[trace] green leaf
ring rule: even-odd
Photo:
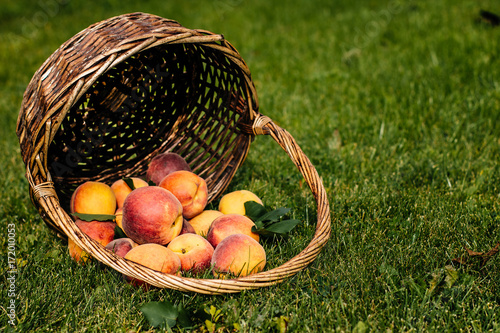
[[[277,221],[282,217],[287,214],[290,210],[291,209],[287,208],[282,207],[275,210],[273,210],[259,217],[258,220],[265,222],[267,221],[274,222],[272,221]]]
[[[154,182],[150,180],[147,182],[149,186],[156,186],[156,182],[155,184]]]
[[[180,304],[177,308],[178,312],[177,325],[185,329],[191,329],[194,327],[188,311],[181,305]]]
[[[135,186],[132,179],[127,177],[128,178],[123,178],[124,181],[131,190],[134,190],[135,188]]]
[[[124,238],[128,238],[128,237],[121,228],[117,225],[116,225],[114,229],[114,239]]]
[[[80,220],[89,222],[92,221],[98,221],[102,222],[109,221],[114,221],[116,217],[114,216],[116,215],[96,214],[87,214],[77,213],[73,213],[72,215],[80,219]]]
[[[151,302],[147,303],[140,308],[141,311],[149,322],[149,324],[155,328],[167,328],[173,327],[176,325],[179,312],[178,310],[172,303],[167,301],[161,302]]]
[[[248,201],[244,203],[245,209],[245,215],[251,219],[255,222],[256,221],[263,215],[267,213],[267,209],[262,205],[256,202],[252,201]]]
[[[277,222],[274,223],[270,225],[265,228],[266,231],[275,234],[284,234],[290,232],[294,227],[300,223],[300,220],[292,219],[288,219],[290,220],[284,220]]]

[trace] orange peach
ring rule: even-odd
[[[133,248],[138,245],[138,244],[129,238],[117,238],[119,239],[115,239],[106,245],[105,248],[113,252],[118,256],[123,257]]]
[[[189,222],[194,229],[196,233],[202,236],[206,236],[211,225],[214,220],[224,214],[219,211],[215,210],[205,210],[196,216],[189,220]]]
[[[124,233],[138,244],[155,243],[162,245],[166,245],[174,238],[180,234],[183,225],[182,206],[178,199],[172,193],[165,189],[157,186],[148,186],[135,189],[126,197],[123,207],[123,212],[122,225]]]
[[[160,182],[159,186],[168,190],[174,194],[178,198],[182,205],[183,209],[183,216],[188,219],[189,219],[201,213],[207,204],[208,196],[208,189],[205,180],[197,175],[189,171],[182,170],[173,172],[168,175]]]
[[[123,230],[122,224],[123,214],[123,207],[121,207],[117,209],[115,213],[115,221],[118,226]]]
[[[117,208],[121,208],[126,197],[132,190],[127,184],[124,179],[119,179],[112,184],[111,187],[115,195],[117,203]],[[147,182],[140,178],[136,177],[130,177],[131,180],[135,189],[137,188],[144,187],[149,185]]]
[[[105,246],[113,240],[115,232],[116,223],[112,222],[106,222],[94,221],[88,222],[77,219],[75,222],[79,229],[86,234],[86,235],[100,243],[101,245]],[[68,246],[69,252],[71,257],[78,262],[84,263],[89,259],[90,255],[84,251],[70,238],[68,240]]]
[[[266,262],[266,254],[264,248],[255,240],[249,236],[242,234],[234,234],[225,238],[214,251],[211,262],[214,276],[224,278],[228,272],[229,273],[241,277],[256,273],[264,269]]]
[[[116,208],[116,197],[111,187],[104,183],[93,181],[87,181],[76,188],[70,200],[70,209],[71,213],[93,214],[114,215]]]
[[[224,214],[236,214],[245,215],[246,213],[244,203],[248,201],[253,201],[258,203],[262,205],[262,200],[258,196],[251,192],[247,190],[240,190],[225,194],[219,201],[219,210]]]
[[[124,258],[160,272],[168,274],[178,274],[181,266],[181,262],[178,256],[171,250],[164,246],[153,243],[139,245],[133,248],[126,254]],[[125,279],[130,283],[134,285],[148,287],[149,285],[145,282],[141,280],[129,277],[125,275]]]
[[[207,234],[207,239],[215,249],[221,241],[225,238],[233,234],[245,234],[256,240],[258,243],[260,236],[259,238],[259,234],[252,232],[252,228],[255,224],[251,219],[245,216],[237,214],[227,214],[219,217],[214,220]]]
[[[166,152],[158,155],[153,158],[150,163],[146,175],[146,179],[152,181],[157,185],[161,182],[163,178],[172,172],[182,170],[191,171],[191,169],[183,157],[175,153],[171,152]]]
[[[180,258],[182,271],[187,271],[191,270],[194,272],[199,272],[209,267],[214,249],[210,243],[206,239],[199,235],[192,233],[186,233],[175,238],[168,244],[167,248],[171,249]]]

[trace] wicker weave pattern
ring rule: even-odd
[[[189,30],[174,21],[143,13],[134,13],[116,17],[94,24],[63,44],[36,72],[26,90],[18,120],[17,129],[32,200],[47,225],[63,236],[73,239],[77,245],[100,261],[121,272],[160,287],[211,294],[235,292],[274,284],[299,271],[315,259],[330,236],[330,214],[326,193],[316,171],[290,134],[259,113],[256,92],[247,66],[234,47],[221,36],[202,30]],[[318,204],[318,221],[314,238],[302,252],[282,266],[247,277],[230,280],[194,279],[165,275],[115,256],[81,232],[67,213],[70,195],[77,186],[87,180],[111,182],[121,177],[144,174],[150,161],[160,151],[174,151],[184,156],[195,172],[206,179],[211,201],[223,192],[246,157],[255,135],[270,135],[287,153],[305,178]]]

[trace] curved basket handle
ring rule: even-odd
[[[308,257],[310,263],[319,253],[321,249],[329,239],[331,231],[331,221],[329,204],[326,192],[321,179],[316,170],[308,158],[303,152],[289,132],[275,124],[269,117],[257,113],[253,126],[253,131],[255,135],[271,135],[273,138],[289,156],[295,165],[299,170],[310,188],[317,203],[317,220],[316,230],[313,241],[297,256],[291,259],[291,261],[301,261],[305,258],[301,254],[314,256],[312,258]]]

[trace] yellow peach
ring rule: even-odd
[[[253,201],[258,203],[262,205],[262,200],[256,195],[254,193],[247,190],[240,190],[232,192],[226,194],[220,199],[219,204],[219,210],[224,214],[236,214],[245,215],[246,213],[244,203],[248,201]]]
[[[206,236],[211,225],[214,220],[218,217],[225,215],[217,210],[205,210],[196,216],[189,220],[189,222],[194,229],[196,233],[202,236]]]
[[[70,202],[70,209],[71,213],[91,214],[114,215],[116,208],[116,197],[111,187],[104,183],[93,181],[88,181],[77,187],[77,188],[73,193]]]

